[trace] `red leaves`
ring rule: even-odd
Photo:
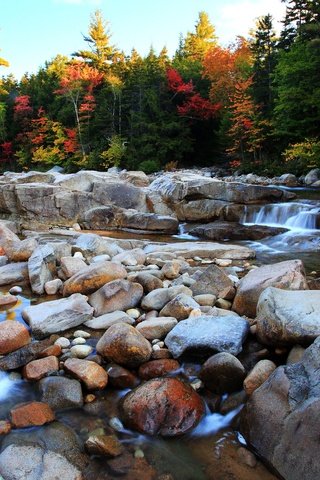
[[[75,153],[78,149],[79,147],[77,139],[77,134],[76,129],[65,129],[65,134],[66,132],[67,139],[64,140],[64,144],[63,144],[65,152],[70,153]]]
[[[83,62],[74,62],[67,66],[63,76],[60,81],[60,89],[56,91],[56,93],[64,95],[68,94],[75,90],[84,90],[91,94],[94,88],[96,88],[102,81],[105,76],[95,68],[91,67]]]
[[[31,116],[31,115],[33,111],[32,107],[30,105],[30,97],[27,95],[21,95],[16,97],[14,107],[14,114],[15,120]]]
[[[178,71],[170,67],[167,71],[167,76],[168,88],[174,92],[176,97],[177,94],[184,94],[185,97],[181,105],[176,106],[179,116],[189,117],[195,119],[208,120],[214,117],[221,106],[219,103],[213,104],[208,100],[202,97],[199,93],[195,92],[195,88],[192,81],[184,82]]]
[[[8,142],[3,142],[0,146],[1,150],[1,154],[0,161],[5,162],[7,162],[11,160],[13,155],[13,145],[11,141],[6,141]]]

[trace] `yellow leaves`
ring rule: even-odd
[[[308,138],[303,141],[294,144],[290,144],[288,148],[284,151],[283,156],[286,163],[290,163],[294,162],[299,164],[305,168],[311,168],[320,167],[320,140],[316,138]]]

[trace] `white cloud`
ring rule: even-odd
[[[258,17],[266,15],[270,13],[274,19],[274,27],[277,32],[279,32],[281,28],[280,21],[284,18],[285,10],[285,5],[279,0],[240,0],[233,4],[227,4],[219,6],[219,18],[217,24],[217,32],[222,41],[233,39],[238,35],[247,36],[250,29],[254,28],[255,21]]]

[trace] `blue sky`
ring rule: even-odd
[[[193,31],[199,11],[207,11],[214,26],[222,44],[227,44],[233,41],[237,34],[246,35],[258,16],[271,13],[278,22],[283,16],[285,8],[281,0],[78,0],[0,0],[0,55],[11,63],[9,68],[1,68],[1,75],[12,73],[18,78],[27,71],[31,73],[37,71],[39,67],[59,53],[67,55],[85,46],[82,35],[87,33],[91,14],[97,9],[101,10],[105,19],[109,21],[112,34],[112,43],[128,54],[133,46],[143,55],[147,53],[152,43],[157,52],[165,45],[172,55],[177,47],[180,32],[185,35],[189,31]]]

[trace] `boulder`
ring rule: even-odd
[[[319,318],[320,304],[320,290],[294,291],[285,291],[272,287],[268,287],[260,296],[257,308],[257,336],[260,341],[268,345],[277,345],[277,346],[294,344],[309,345],[320,335],[320,322]]]
[[[167,252],[176,254],[176,256],[180,256],[188,259],[196,257],[215,259],[216,258],[224,258],[238,260],[250,259],[255,257],[255,252],[251,249],[247,247],[228,244],[223,244],[208,242],[178,242],[180,243],[156,244],[149,243],[144,249],[147,254],[156,252],[157,253]]]
[[[144,265],[146,258],[146,256],[144,252],[141,248],[136,248],[131,250],[122,252],[118,254],[113,257],[112,261],[117,263],[121,263],[124,265],[129,266]]]
[[[141,307],[146,310],[150,311],[155,310],[161,310],[167,303],[178,295],[183,294],[192,296],[192,291],[188,288],[182,285],[168,288],[164,288],[154,289],[144,297],[141,303]]]
[[[62,257],[60,261],[61,265],[61,269],[64,276],[67,279],[78,273],[79,271],[84,270],[87,266],[87,265],[83,259],[76,257],[69,256],[65,257]]]
[[[64,283],[63,294],[64,296],[68,296],[74,293],[91,294],[109,282],[113,281],[113,280],[125,278],[127,274],[125,268],[117,263],[106,261],[95,263],[84,268],[76,273]]]
[[[177,358],[186,352],[199,353],[203,355],[210,352],[227,352],[237,356],[241,352],[243,343],[247,336],[249,331],[249,323],[241,317],[231,315],[219,316],[210,316],[209,315],[186,319],[180,322],[170,331],[165,340],[167,346],[174,358]]]
[[[80,234],[76,239],[72,247],[73,252],[81,252],[85,258],[90,258],[96,256],[96,255],[107,254],[111,257],[121,252],[122,250],[117,244],[113,242],[111,243],[106,240],[98,235],[94,234]]]
[[[274,236],[289,231],[286,228],[272,227],[264,225],[253,225],[247,226],[234,222],[221,222],[216,221],[208,224],[195,227],[188,232],[192,235],[195,235],[215,241],[238,240],[259,240],[270,236]]]
[[[27,238],[25,239],[12,242],[8,242],[5,247],[5,252],[8,258],[12,262],[26,262],[31,256],[33,252],[38,246],[38,242],[33,238]]]
[[[29,276],[31,287],[33,292],[39,295],[43,294],[45,290],[44,289],[45,283],[53,279],[55,275],[55,271],[56,267],[55,262],[55,257],[53,248],[49,245],[39,245],[33,252],[28,261],[28,268]]]
[[[142,171],[122,171],[119,176],[120,179],[137,187],[147,187],[150,183],[149,177]]]
[[[286,290],[307,290],[308,288],[304,267],[301,260],[289,260],[270,265],[266,265],[252,270],[244,277],[239,282],[236,295],[233,304],[232,309],[240,315],[245,315],[251,318],[255,318],[256,314],[256,309],[260,294],[268,287],[274,287]]]
[[[119,181],[109,181],[107,182],[93,182],[93,199],[102,205],[112,204],[118,207],[126,209],[135,209],[141,212],[147,212],[146,195],[143,189],[136,187],[133,185]]]
[[[106,371],[99,365],[95,362],[81,359],[72,358],[65,361],[64,366],[65,371],[84,383],[87,389],[90,390],[104,389],[108,382],[108,375]]]
[[[135,323],[133,318],[126,313],[121,311],[113,311],[115,312],[108,313],[94,318],[84,323],[86,326],[92,329],[96,329],[97,330],[101,329],[106,330],[116,323],[127,323],[131,325]]]
[[[224,201],[204,198],[206,199],[203,199],[187,201],[184,200],[174,205],[175,212],[179,221],[194,222],[207,222],[215,220],[220,218],[224,218],[225,210],[229,203]]]
[[[305,176],[304,181],[305,185],[309,185],[308,186],[313,184],[320,180],[320,170],[319,168],[315,168],[308,172],[309,173]]]
[[[176,233],[178,230],[179,224],[178,220],[170,216],[158,215],[154,213],[142,213],[141,211],[131,210],[124,210],[117,213],[115,221],[118,228],[139,230],[155,232]]]
[[[16,428],[21,428],[35,426],[40,426],[53,421],[55,418],[54,413],[50,407],[47,403],[33,401],[15,406],[10,412],[12,426]]]
[[[90,295],[89,300],[90,305],[94,308],[95,316],[99,316],[104,314],[113,312],[117,310],[125,311],[138,305],[143,295],[143,287],[139,284],[130,282],[127,280],[115,280],[106,284],[94,293]]]
[[[140,366],[138,372],[139,377],[144,380],[147,380],[158,377],[162,377],[166,375],[179,370],[180,366],[179,362],[173,359],[159,359],[157,360],[152,360],[145,363]]]
[[[11,243],[19,243],[20,241],[19,237],[13,232],[11,228],[8,228],[8,227],[5,222],[1,221],[0,222],[0,245],[3,247],[10,246]]]
[[[28,262],[19,262],[0,266],[0,286],[7,285],[15,284],[28,281],[29,283],[28,268]]]
[[[171,317],[159,317],[153,318],[143,321],[138,324],[136,328],[143,336],[149,340],[160,339],[164,338],[172,329],[178,322],[176,318]]]
[[[320,476],[320,467],[318,459],[320,419],[319,415],[320,401],[320,338],[317,338],[313,344],[306,350],[301,362],[286,366],[280,366],[273,373],[251,396],[242,413],[241,424],[241,432],[247,441],[254,449],[264,459],[286,480],[314,480]]]
[[[218,298],[228,299],[232,299],[234,297],[235,291],[233,283],[230,279],[224,272],[222,269],[215,265],[211,265],[206,268],[204,272],[196,278],[196,283],[191,286],[191,289],[194,295],[207,294],[211,294]]]
[[[143,287],[145,295],[156,289],[159,289],[163,287],[163,284],[161,280],[155,276],[147,272],[142,272],[134,276],[134,281],[141,284]]]
[[[150,435],[175,436],[183,434],[195,427],[202,417],[205,411],[204,404],[201,398],[194,390],[191,386],[175,378],[157,378],[149,381],[138,387],[124,397],[121,407],[122,417],[126,426],[142,433]]]
[[[221,352],[210,357],[202,366],[199,377],[207,388],[215,393],[221,395],[226,393],[230,393],[238,391],[242,389],[242,384],[245,377],[245,369],[239,360],[232,354],[225,352]]]
[[[91,319],[93,315],[93,308],[88,305],[86,296],[76,293],[67,298],[55,300],[27,307],[22,311],[22,316],[29,324],[35,337],[40,338],[50,335],[52,333],[60,332],[77,326]]]
[[[57,410],[68,408],[75,408],[83,406],[83,396],[80,382],[79,381],[63,377],[47,377],[39,381],[39,388],[41,396],[41,401],[49,404],[52,409]]]
[[[59,362],[56,356],[51,355],[45,358],[34,360],[28,363],[24,368],[23,374],[26,379],[30,381],[36,381],[50,374],[59,370]]]
[[[21,323],[17,321],[13,320],[6,320],[1,322],[0,323],[0,355],[4,355],[14,351],[30,343],[31,339],[28,329]]]
[[[276,365],[272,361],[265,359],[267,360],[260,360],[249,373],[245,379],[243,383],[244,389],[247,395],[250,395],[266,381],[276,368]]]
[[[152,352],[152,349],[150,344],[142,334],[133,327],[124,323],[112,325],[98,342],[96,348],[98,353],[109,360],[116,363],[130,368],[134,368],[149,360]]]
[[[199,309],[200,307],[199,305],[192,297],[185,294],[181,293],[174,298],[162,308],[162,309],[159,313],[160,317],[175,317],[178,321],[186,319],[194,309]]]

